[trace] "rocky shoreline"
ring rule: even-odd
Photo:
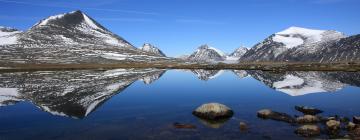
[[[291,125],[288,127],[297,127],[294,129],[294,133],[301,137],[310,138],[315,138],[319,136],[325,136],[330,139],[360,139],[360,116],[353,116],[352,120],[349,118],[342,116],[334,115],[336,116],[324,116],[320,115],[325,111],[312,107],[304,106],[295,106],[294,109],[302,113],[302,116],[290,115],[286,113],[274,111],[269,109],[262,109],[257,112],[257,117],[265,121],[270,120],[288,123]],[[201,123],[208,127],[213,128],[220,128],[227,121],[232,117],[234,113],[232,109],[222,104],[216,103],[208,103],[202,105],[193,111],[193,115],[199,119]],[[183,124],[177,122],[172,125],[176,129],[197,129],[196,125],[190,124]],[[249,129],[248,124],[240,120],[239,125],[239,131],[242,133],[247,133]]]
[[[28,71],[45,70],[71,70],[88,69],[92,69],[96,70],[100,69],[104,70],[108,69],[123,68],[147,68],[170,69],[197,69],[214,70],[229,69],[250,70],[254,70],[273,71],[277,72],[286,71],[344,71],[355,72],[360,71],[360,63],[297,63],[260,63],[247,63],[231,64],[219,63],[215,64],[201,63],[179,62],[151,62],[147,63],[129,62],[122,62],[124,63],[104,64],[94,64],[90,63],[80,64],[1,64],[0,72]]]

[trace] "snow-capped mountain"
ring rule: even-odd
[[[336,42],[329,45],[327,45],[320,50],[317,54],[313,54],[310,56],[313,60],[317,60],[319,62],[359,62],[360,60],[360,35],[355,35],[345,38],[343,38]]]
[[[5,45],[16,44],[18,41],[19,34],[23,32],[16,29],[7,27],[0,26],[0,45]]]
[[[166,57],[143,51],[134,47],[128,42],[122,38],[106,29],[93,19],[81,11],[75,11],[67,13],[48,17],[40,21],[28,30],[21,33],[14,31],[16,36],[16,43],[4,45],[0,45],[0,64],[4,65],[21,63],[32,64],[42,64],[46,63],[57,64],[70,64],[91,63],[95,64],[114,63],[121,63],[121,61],[131,62],[136,61],[146,62],[162,60],[167,61],[171,61],[172,59]]]
[[[188,60],[195,61],[199,61],[212,62],[221,61],[225,60],[226,54],[221,51],[215,48],[211,47],[210,47],[207,45],[202,45],[193,53],[188,57]]]
[[[248,48],[244,47],[240,47],[226,57],[226,60],[233,61],[239,61],[239,60],[248,50]]]
[[[291,27],[285,30],[274,34],[269,37],[262,42],[256,45],[245,54],[242,58],[242,60],[249,61],[273,61],[277,59],[281,55],[287,54],[292,51],[297,53],[296,54],[302,53],[304,54],[313,53],[317,51],[322,45],[340,40],[342,38],[346,37],[344,34],[336,31],[326,30],[319,30],[309,29],[297,27]],[[285,60],[288,58],[283,58],[281,60]]]
[[[161,50],[154,46],[149,43],[145,43],[140,49],[143,51],[151,53],[157,55],[161,56],[166,57],[166,56]]]
[[[360,59],[360,35],[354,35],[356,36],[345,37],[347,38],[342,38],[338,40],[334,40],[311,45],[297,48],[291,49],[281,55],[277,58],[277,61],[284,61],[311,62],[322,62],[320,63],[329,62],[352,62],[359,61]],[[313,49],[316,48],[316,50]]]
[[[51,16],[47,18],[40,21],[23,34],[20,40],[25,43],[46,44],[62,44],[65,42],[66,44],[95,45],[107,45],[131,48],[135,48],[131,44],[122,38],[106,29],[90,17],[84,13],[78,10],[72,12]]]

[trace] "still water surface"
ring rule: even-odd
[[[337,115],[351,118],[352,116],[360,114],[360,73],[332,72],[289,72],[277,73],[258,71],[225,70],[219,71],[191,70],[127,69],[117,69],[105,71],[79,70],[75,71],[49,71],[0,73],[0,140],[27,139],[71,139],[75,140],[86,139],[202,139],[302,139],[293,132],[298,126],[276,121],[258,119],[255,113],[259,110],[266,108],[292,115],[302,115],[294,109],[294,105],[302,105],[311,106],[324,110],[323,116]],[[216,102],[224,104],[233,109],[236,114],[228,121],[216,124],[210,124],[193,116],[191,112],[203,103]],[[196,125],[197,129],[177,129],[173,127],[174,122]],[[239,127],[239,122],[246,122],[249,128],[248,132],[240,132]],[[328,138],[325,134],[318,138]]]

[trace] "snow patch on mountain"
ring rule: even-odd
[[[40,21],[33,26],[34,27],[39,26],[43,26],[47,25],[49,21],[56,20],[62,18],[67,14],[72,14],[78,11],[72,11],[72,12],[60,14],[52,16],[49,17]]]
[[[102,55],[100,56],[107,59],[118,60],[124,60],[128,58],[129,57],[131,56],[123,54],[111,53],[105,53]]]
[[[116,60],[129,60],[134,61],[138,60],[149,61],[153,59],[163,59],[170,60],[171,58],[161,56],[157,56],[141,54],[129,54],[125,53],[121,54],[117,53],[102,53],[100,56],[103,58],[107,59]]]
[[[5,45],[16,44],[18,40],[18,38],[17,34],[21,33],[21,31],[19,31],[16,29],[11,28],[7,27],[0,26],[0,45]]]
[[[307,43],[307,44],[316,42],[321,41],[322,37],[322,34],[326,31],[322,30],[316,30],[303,28],[297,27],[291,27],[283,31],[276,33],[274,37],[273,36],[273,41],[277,42],[282,43],[284,44],[286,48],[291,48]],[[303,39],[304,37],[305,39],[305,40]]]
[[[226,56],[227,55],[223,52],[213,47],[210,47],[208,48],[215,51],[222,56]]]
[[[93,21],[93,20],[90,19],[87,15],[83,13],[83,16],[85,21],[88,25],[94,29],[103,30],[97,26]]]

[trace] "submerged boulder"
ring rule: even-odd
[[[177,122],[173,124],[174,128],[181,129],[196,129],[196,126],[191,124],[187,124],[177,123]]]
[[[257,112],[257,116],[260,118],[266,119],[270,119],[278,121],[282,121],[290,123],[294,123],[295,121],[295,119],[289,115],[285,113],[276,112],[268,109],[263,109]]]
[[[304,125],[296,129],[295,133],[304,137],[311,137],[320,135],[321,133],[320,127],[316,125]]]
[[[360,127],[355,128],[354,130],[350,131],[349,135],[350,135],[352,139],[360,139]]]
[[[354,129],[358,126],[356,124],[352,122],[348,122],[348,124],[344,127],[349,131],[355,130]]]
[[[204,104],[199,107],[194,111],[193,110],[192,114],[200,118],[210,120],[216,120],[228,118],[232,117],[234,113],[233,112],[230,108],[222,104],[216,103],[207,103],[209,104]]]
[[[322,113],[323,111],[312,107],[304,106],[295,106],[295,109],[300,112],[301,112],[306,115],[316,115]]]
[[[301,124],[308,123],[316,123],[320,121],[320,120],[317,116],[311,115],[306,115],[296,118],[296,122]]]
[[[240,123],[239,127],[241,132],[244,132],[248,130],[248,125],[244,122],[240,122]]]

